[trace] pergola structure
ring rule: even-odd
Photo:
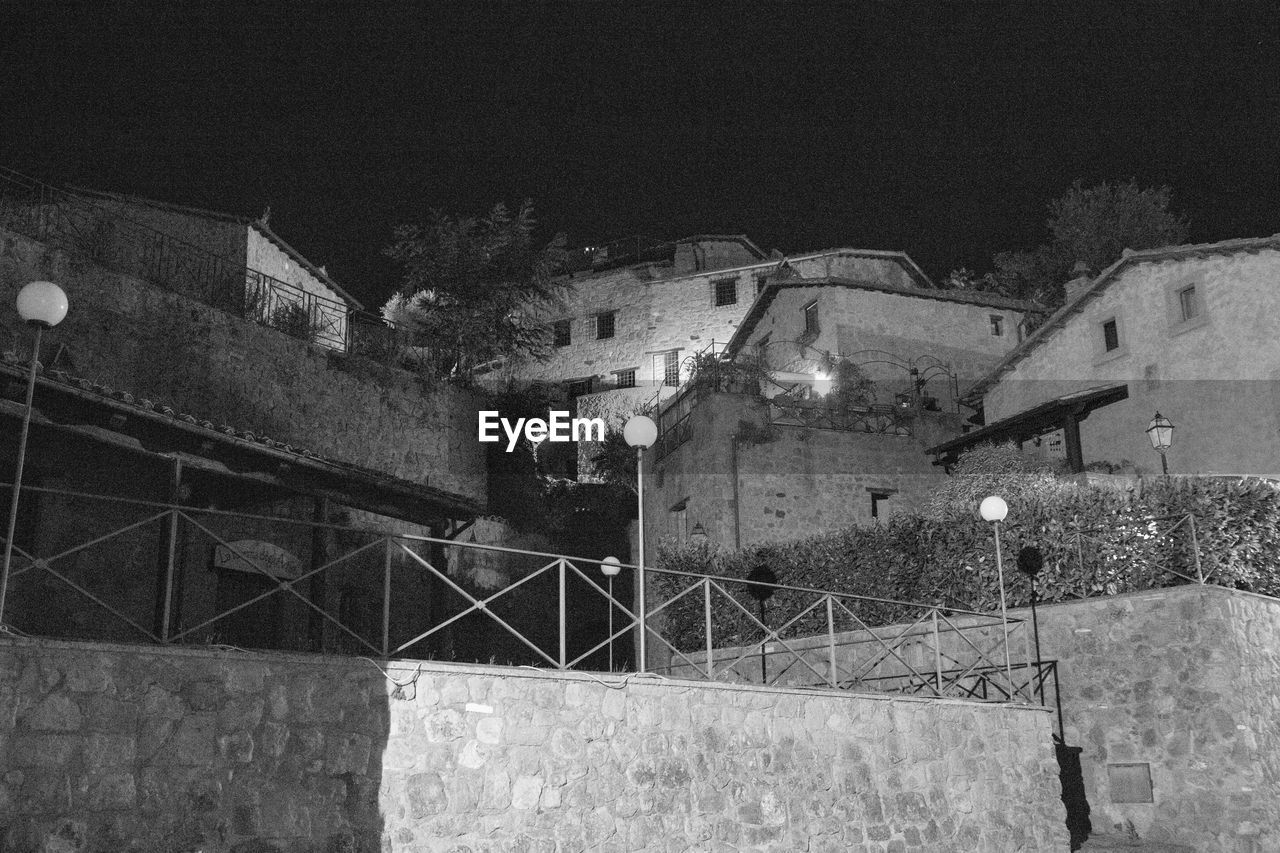
[[[986,443],[1012,442],[1019,445],[1038,436],[1061,429],[1064,434],[1068,464],[1072,473],[1084,471],[1079,425],[1096,409],[1128,398],[1128,385],[1114,384],[1064,395],[929,448],[925,452],[934,455],[934,464],[950,467],[966,449]]]

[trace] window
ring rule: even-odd
[[[615,334],[615,324],[616,312],[611,311],[598,314],[595,318],[596,328],[596,340],[613,338]]]
[[[804,307],[803,311],[804,317],[804,333],[807,335],[817,335],[819,331],[818,312],[818,304],[816,300]]]
[[[682,500],[670,508],[670,534],[679,542],[683,542],[687,540],[687,507],[688,499],[687,497]]]
[[[768,273],[755,276],[754,280],[755,282],[755,294],[758,296],[764,289],[768,282]]]
[[[617,388],[631,388],[636,386],[636,369],[630,369],[615,372]]]
[[[553,325],[554,347],[563,347],[571,344],[571,320],[566,320],[556,321]]]
[[[1003,336],[1003,328],[1004,318],[1000,315],[989,315],[990,329],[991,336]]]
[[[1191,285],[1180,290],[1177,293],[1180,316],[1181,320],[1185,321],[1193,319],[1200,314],[1195,285]]]
[[[663,385],[670,387],[678,387],[680,384],[680,379],[679,350],[673,350],[664,354],[663,371],[664,378]]]
[[[713,282],[714,306],[719,307],[736,304],[737,300],[737,279],[724,279]]]
[[[1107,352],[1112,352],[1120,347],[1117,321],[1113,318],[1104,322],[1102,326],[1104,349]]]
[[[879,519],[885,511],[885,505],[891,497],[892,491],[888,490],[870,490],[871,510],[871,517],[874,519]]]
[[[593,381],[594,377],[588,377],[584,379],[569,381],[567,389],[568,396],[572,398],[592,393],[593,389]]]

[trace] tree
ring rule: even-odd
[[[555,304],[565,284],[552,278],[564,258],[564,237],[558,234],[547,246],[538,248],[533,241],[534,220],[531,204],[526,200],[513,218],[500,202],[482,219],[454,217],[437,210],[429,211],[425,223],[399,226],[394,233],[395,242],[383,251],[404,268],[403,284],[383,307],[382,315],[409,343],[426,348],[425,369],[439,376],[464,375],[473,367],[502,356],[543,356],[551,349],[550,330],[536,317],[539,310]]]
[[[959,285],[976,281],[981,287],[1018,298],[1032,299],[1053,308],[1064,302],[1064,286],[1075,263],[1083,261],[1096,274],[1120,258],[1125,248],[1141,250],[1185,242],[1189,225],[1187,217],[1170,211],[1172,191],[1168,186],[1144,189],[1130,179],[1126,182],[1104,183],[1086,188],[1077,180],[1063,196],[1049,203],[1049,217],[1046,224],[1051,240],[1031,250],[1000,252],[993,257],[994,272],[978,279],[966,270],[956,270],[946,281],[956,280]]]

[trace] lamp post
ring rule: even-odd
[[[1172,444],[1172,437],[1174,425],[1157,411],[1149,425],[1145,431],[1153,447],[1161,456],[1163,477],[1168,477],[1168,469],[1166,453]]]
[[[1008,642],[1007,612],[1003,578],[1002,558],[999,525],[1007,517],[1008,508],[1007,503],[999,496],[989,496],[982,501],[979,509],[981,517],[993,525],[999,589],[1004,652],[1010,695],[1013,699],[1013,683]]]
[[[643,498],[643,451],[654,444],[657,438],[657,426],[651,418],[643,415],[634,415],[624,424],[623,434],[625,442],[636,449],[637,467],[638,525],[637,601],[639,617],[638,671],[646,672],[647,660],[645,565],[645,547]]]
[[[1037,671],[1035,675],[1038,679],[1041,659],[1040,639],[1038,629],[1037,603],[1038,597],[1035,580],[1037,575],[1043,568],[1043,554],[1040,549],[1034,546],[1024,546],[1019,552],[1017,558],[1018,570],[1029,578],[1031,592],[1030,599],[1033,622],[1033,631]]]
[[[20,318],[34,329],[34,333],[22,424],[20,433],[2,568],[0,568],[0,626],[4,625],[4,612],[22,480],[38,363],[38,358],[43,329],[55,327],[66,315],[69,306],[66,294],[58,285],[47,281],[36,281],[27,284],[18,292],[17,307]]]
[[[767,630],[765,604],[775,591],[774,586],[779,582],[776,575],[766,564],[762,563],[755,566],[748,576],[748,583],[747,590],[749,595],[757,600],[761,623],[765,626],[766,638],[761,645],[762,684],[767,685]]]
[[[601,562],[600,567],[607,580],[608,588],[608,641],[609,671],[614,672],[613,643],[613,607],[614,603],[613,592],[613,578],[620,573],[620,561],[617,557],[607,556]]]

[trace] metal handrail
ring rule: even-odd
[[[86,521],[84,541],[61,541],[43,555],[15,546],[19,562],[11,576],[24,584],[43,574],[130,629],[129,638],[162,644],[205,641],[230,617],[273,597],[287,599],[323,627],[318,637],[354,642],[358,654],[403,655],[466,618],[482,619],[498,635],[515,638],[538,665],[561,669],[578,668],[616,639],[642,630],[688,662],[688,654],[665,636],[661,616],[674,602],[687,601],[686,590],[665,598],[655,593],[643,613],[602,586],[601,560],[413,534],[393,534],[346,525],[221,510],[208,510],[157,501],[31,486],[29,500],[47,496],[108,504],[107,514],[63,508],[70,516]],[[651,581],[663,577],[702,594],[706,634],[701,643],[709,662],[702,677],[738,680],[749,651],[737,653],[738,661],[716,668],[715,623],[731,613],[745,614],[776,657],[793,659],[789,667],[810,671],[832,689],[851,679],[865,686],[867,674],[883,674],[888,664],[907,668],[940,696],[955,692],[958,681],[939,676],[944,642],[950,643],[947,659],[963,665],[977,653],[970,669],[994,657],[963,634],[967,631],[990,631],[999,624],[993,615],[878,597],[835,592],[793,584],[754,584],[745,579],[647,566]],[[207,599],[180,596],[181,578],[206,565],[199,556],[205,547],[225,550],[237,567],[269,582],[242,600],[210,607]],[[300,541],[305,529],[329,531],[328,541],[347,544],[312,554],[312,563],[286,575],[277,574],[236,543],[243,530],[262,532],[266,522],[294,532],[285,538],[266,532],[266,538],[281,542]],[[347,578],[364,578],[370,588],[381,580],[383,604],[379,638],[372,623],[352,624],[315,595],[314,582],[341,570]],[[154,540],[157,550],[155,587],[158,596],[138,595],[138,583],[98,586],[103,580],[84,556],[104,547],[137,549]],[[540,564],[487,593],[471,590],[436,557],[481,552],[535,560]],[[826,641],[815,648],[835,651],[837,627],[854,624],[879,651],[878,659],[847,673],[833,657],[824,664],[812,658],[814,639],[797,633],[826,614]],[[391,606],[393,576],[422,589],[424,578],[458,604],[393,625]],[[741,592],[761,587],[803,598],[807,604],[772,626],[751,613]],[[516,601],[527,592],[547,595],[546,583],[553,583],[557,602],[552,641],[549,622],[523,624],[530,608]],[[603,600],[618,629],[569,641],[569,627]],[[865,616],[879,605],[912,612],[917,617],[909,627],[871,625]],[[930,626],[937,663],[924,668],[912,656],[922,624]],[[33,612],[18,605],[9,624],[19,629]],[[131,507],[139,518],[120,524],[118,507]],[[958,613],[976,624],[964,626],[949,620]],[[1012,620],[1013,634],[1026,632],[1019,620]],[[620,565],[634,579],[639,567]],[[62,539],[75,539],[74,525]],[[119,639],[117,630],[99,638]],[[1019,685],[1009,684],[1010,695],[1016,695]],[[405,558],[393,567],[393,553]],[[145,624],[154,612],[154,628]]]
[[[87,197],[51,186],[7,167],[0,167],[0,223],[43,242],[61,237],[69,249],[87,255],[96,263],[140,276],[161,287],[196,296],[204,303],[274,329],[287,322],[290,311],[307,327],[294,330],[312,336],[317,343],[346,352],[348,346],[350,305],[309,291],[133,219]],[[104,223],[111,225],[111,235],[100,229]],[[123,233],[125,241],[109,239]],[[185,287],[175,288],[174,281],[182,281]]]

